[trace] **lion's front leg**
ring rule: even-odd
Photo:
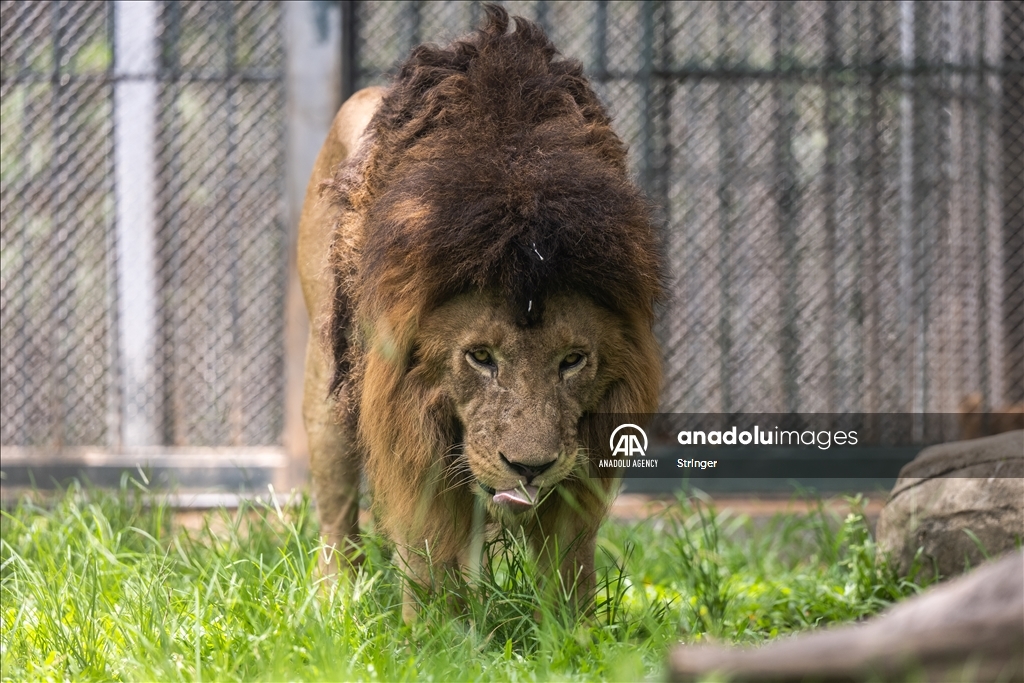
[[[418,548],[414,549],[406,545],[397,545],[394,561],[402,573],[402,619],[407,624],[411,624],[416,620],[419,611],[420,601],[417,590],[426,591],[433,590],[433,581],[431,564],[425,553]]]
[[[544,593],[561,602],[565,602],[576,612],[588,611],[592,608],[595,592],[595,561],[596,533],[581,528],[575,532],[566,529],[563,533],[551,534],[542,539],[537,539],[533,544],[537,549],[538,566],[543,578]]]
[[[432,594],[441,595],[460,604],[464,583],[459,566],[461,558],[472,537],[473,500],[462,486],[452,486],[444,477],[439,462],[417,481],[398,487],[387,485],[396,483],[394,478],[383,477],[380,471],[371,469],[368,473],[374,489],[374,505],[379,529],[395,542],[394,562],[403,576],[403,620],[407,623],[415,622],[423,596]],[[410,495],[408,489],[419,494]],[[462,606],[452,603],[453,608]]]
[[[341,558],[345,558],[344,565],[361,560],[358,548],[359,529],[358,524],[361,460],[355,436],[351,429],[339,421],[328,391],[328,366],[322,350],[312,334],[307,349],[306,376],[303,415],[309,442],[312,482],[324,543],[334,549],[335,561],[324,567],[330,574],[336,569]]]
[[[595,557],[597,526],[573,510],[559,510],[540,515],[539,523],[529,529],[530,543],[536,555],[544,587],[544,594],[559,602],[566,602],[577,612],[590,610],[593,605],[595,586]]]
[[[413,547],[406,545],[397,545],[395,552],[394,562],[402,572],[402,617],[405,624],[411,624],[417,620],[423,594],[438,594],[443,595],[456,604],[449,604],[449,608],[454,610],[463,607],[460,596],[463,583],[456,558],[435,559],[430,556],[428,545]]]

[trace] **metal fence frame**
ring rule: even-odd
[[[99,484],[116,485],[125,471],[157,483],[173,483],[183,490],[259,491],[271,482],[282,488],[302,484],[307,466],[300,402],[306,331],[305,313],[294,267],[295,228],[312,164],[340,102],[340,11],[336,4],[317,2],[237,4],[110,0],[96,4],[3,2],[4,57],[31,54],[32,46],[18,41],[19,21],[52,27],[53,36],[44,59],[52,59],[52,76],[4,63],[4,97],[36,82],[56,99],[81,82],[94,84],[89,92],[99,103],[100,131],[67,146],[65,154],[87,154],[96,160],[90,181],[101,183],[109,204],[86,217],[72,220],[71,232],[85,219],[107,273],[95,287],[107,297],[95,304],[101,315],[87,349],[102,349],[97,382],[106,407],[99,425],[89,434],[64,433],[66,422],[76,417],[58,409],[44,440],[6,440],[2,445],[5,490],[28,484],[44,486],[79,475]],[[270,252],[256,262],[268,264],[273,294],[255,310],[273,318],[270,355],[257,369],[275,384],[276,417],[253,438],[239,419],[210,445],[180,443],[180,417],[171,419],[177,404],[190,399],[174,388],[167,335],[180,335],[184,322],[161,318],[178,310],[164,300],[182,297],[174,257],[157,254],[161,244],[178,239],[183,183],[202,183],[180,162],[181,121],[176,120],[181,92],[223,82],[227,106],[253,106],[233,89],[261,82],[280,89],[268,100],[282,118],[281,127],[264,143],[274,188],[266,216],[248,216],[277,223],[284,231],[269,241]],[[232,45],[236,22],[255,12],[275,12],[279,25],[270,27],[285,50],[277,70],[235,68]],[[220,48],[228,54],[220,69],[182,62],[171,48],[181,42],[174,33],[185,12],[215,13],[226,28]],[[209,248],[225,247],[237,257],[241,246],[237,223],[248,218],[236,209],[246,187],[229,181],[227,202],[221,204],[230,236]],[[4,353],[4,402],[11,411],[25,400],[12,394],[24,387],[24,356],[11,345]],[[91,70],[81,74],[80,43],[95,35],[111,47]],[[4,297],[5,340],[23,315],[27,298],[8,288]],[[70,244],[53,230],[57,254],[39,253],[51,269],[64,262],[71,273],[77,265]],[[66,403],[68,393],[48,371],[41,401]],[[18,220],[4,211],[5,252],[19,234]],[[68,174],[52,195],[55,218],[74,195],[63,190]],[[4,205],[12,207],[28,186],[9,184],[5,176]],[[228,166],[236,168],[244,157],[230,154],[243,130],[227,141]],[[238,335],[238,306],[229,303],[230,336]],[[11,430],[32,417],[3,412]],[[52,333],[76,343],[74,328]],[[22,282],[11,271],[4,276],[4,287]],[[203,53],[193,42],[185,60]],[[63,357],[55,366],[73,365],[76,357]],[[227,378],[236,391],[243,386],[238,377]],[[230,398],[237,407],[247,396]],[[248,296],[263,296],[258,288]]]
[[[953,411],[961,368],[943,368],[946,394],[939,402],[928,398],[934,362],[920,333],[947,301],[929,296],[929,282],[957,265],[922,239],[922,226],[941,223],[947,240],[957,239],[941,194],[956,191],[948,166],[956,156],[954,135],[942,136],[938,150],[932,144],[935,127],[961,125],[982,137],[978,153],[994,155],[986,168],[999,168],[998,183],[987,179],[979,210],[1001,214],[1000,225],[977,232],[978,245],[959,245],[980,259],[980,283],[972,283],[980,306],[942,320],[975,320],[977,341],[962,362],[975,368],[964,391],[978,389],[990,408],[1024,400],[1024,5],[1017,0],[986,4],[901,2],[877,4],[819,3],[814,17],[823,26],[817,63],[791,51],[806,6],[786,1],[680,5],[658,1],[558,3],[535,0],[502,4],[542,23],[566,52],[583,60],[596,89],[605,96],[631,149],[637,179],[661,209],[663,220],[701,207],[679,208],[687,186],[704,184],[706,201],[725,208],[747,202],[728,174],[713,177],[680,164],[704,153],[672,138],[680,107],[713,106],[717,161],[739,170],[751,154],[731,133],[747,124],[751,105],[762,106],[778,125],[764,144],[774,151],[766,166],[773,174],[780,287],[771,300],[782,321],[775,361],[780,379],[770,406],[754,405],[737,390],[731,364],[754,357],[758,349],[736,336],[731,307],[748,295],[729,280],[751,266],[734,218],[720,211],[719,242],[697,255],[691,233],[669,234],[668,249],[680,271],[699,271],[704,258],[717,259],[712,294],[729,304],[703,313],[692,305],[710,291],[678,279],[658,331],[666,345],[669,374],[666,409],[708,410],[696,397],[715,396],[713,410],[870,410]],[[301,387],[307,323],[294,265],[294,238],[308,174],[338,105],[357,88],[382,81],[412,46],[426,39],[443,41],[466,31],[483,16],[479,3],[376,2],[295,2],[282,4],[287,123],[285,236],[280,273],[288,279],[281,292],[281,410],[274,443],[256,446],[178,447],[165,445],[168,424],[153,402],[127,400],[168,384],[156,381],[162,334],[175,330],[157,323],[158,298],[166,285],[155,262],[156,218],[167,182],[153,171],[161,142],[160,52],[156,49],[160,2],[108,1],[110,41],[117,46],[103,80],[110,88],[110,166],[97,178],[115,196],[115,217],[96,248],[106,249],[106,314],[117,339],[100,365],[120,368],[107,399],[106,438],[92,446],[66,445],[58,435],[50,445],[2,444],[6,486],[34,475],[38,483],[78,473],[109,484],[141,462],[153,474],[197,487],[285,487],[305,482],[306,444],[301,419]],[[841,211],[856,208],[869,216],[897,207],[894,248],[902,252],[895,293],[887,294],[900,310],[896,324],[913,342],[888,364],[867,362],[851,371],[835,353],[816,356],[808,372],[799,327],[808,321],[796,288],[805,244],[797,215],[799,176],[793,134],[800,89],[811,82],[823,93],[819,115],[828,144],[814,189],[827,198],[822,219],[825,252],[843,249]],[[895,399],[879,393],[854,407],[835,393],[809,404],[800,387],[821,378],[854,377],[879,387],[887,373],[903,373],[910,392]],[[865,192],[867,207],[849,207],[835,171],[844,154],[831,141],[867,146],[867,177],[902,176],[895,194],[880,185]],[[881,166],[882,119],[872,113],[887,96],[899,96],[899,124],[907,130],[894,167]],[[679,57],[672,41],[746,51],[744,40],[764,51],[758,59]],[[852,95],[868,115],[871,127],[862,138],[836,128],[854,82],[862,88]],[[705,321],[694,334],[716,350],[712,357],[686,347],[669,311],[692,313]],[[823,287],[825,317],[851,306],[879,306],[848,294],[834,272]],[[970,10],[982,17],[972,36],[983,56],[978,64],[965,64],[956,25]],[[874,27],[875,43],[845,44],[841,27],[852,20]],[[852,328],[828,319],[825,345],[835,349]],[[880,327],[866,332],[868,358],[888,344]],[[989,124],[968,121],[974,97],[993,98],[984,103]],[[57,268],[71,256],[66,242],[53,238],[57,256],[44,267]],[[572,12],[583,13],[588,31],[568,32],[564,19]],[[62,69],[58,51],[51,83],[62,84],[75,76]],[[393,34],[384,34],[371,22],[375,12],[385,12]],[[763,83],[764,99],[752,100],[742,86]],[[677,368],[698,364],[709,379],[682,374]],[[15,370],[5,354],[3,382],[10,387]],[[754,31],[753,17],[768,17],[765,36]],[[636,45],[628,54],[611,54],[608,44]],[[630,16],[635,36],[623,36],[622,16]],[[449,7],[453,20],[439,22],[437,7]],[[52,195],[55,203],[74,201],[74,192]],[[927,42],[936,25],[947,41]],[[365,50],[372,39],[380,49],[370,58]],[[55,215],[74,216],[55,204]],[[5,14],[18,3],[3,2]]]

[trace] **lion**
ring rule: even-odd
[[[662,242],[645,198],[629,177],[625,148],[577,61],[562,58],[538,25],[508,14],[498,6],[487,6],[484,27],[448,46],[423,45],[413,50],[390,87],[359,90],[341,107],[315,164],[300,222],[298,256],[303,292],[311,318],[303,410],[309,441],[313,487],[323,538],[345,558],[357,547],[360,476],[369,484],[376,527],[395,544],[396,561],[406,572],[403,618],[415,619],[414,583],[430,590],[439,574],[472,566],[481,528],[512,527],[523,534],[548,576],[556,577],[577,604],[593,595],[595,538],[617,484],[615,477],[592,477],[589,467],[608,437],[597,416],[655,412],[661,384],[660,351],[651,327],[663,287]]]

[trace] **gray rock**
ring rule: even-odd
[[[669,669],[673,681],[723,680],[792,683],[800,681],[933,681],[937,683],[1001,681],[1007,683],[1024,681],[1024,554],[1015,551],[1000,560],[984,564],[967,575],[933,587],[863,623],[806,633],[775,641],[763,647],[679,646],[670,654]]]
[[[894,558],[902,575],[910,573],[915,555],[921,549],[920,579],[937,572],[944,577],[958,574],[990,557],[1018,547],[1024,534],[1024,430],[994,436],[928,447],[903,468],[878,521],[876,537],[879,549]]]

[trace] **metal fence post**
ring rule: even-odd
[[[342,35],[342,14],[337,3],[302,1],[284,4],[288,112],[287,127],[288,279],[285,307],[285,409],[283,443],[288,456],[287,477],[278,484],[287,487],[303,484],[308,466],[308,447],[302,419],[302,399],[305,351],[308,332],[308,319],[299,283],[296,262],[297,227],[311,171],[341,101],[343,84]]]
[[[1014,0],[1003,2],[1003,53],[1004,82],[1002,101],[1003,204],[1004,208],[1003,247],[1005,284],[1003,313],[1005,331],[1007,403],[1024,402],[1024,2]]]
[[[355,92],[358,81],[357,44],[358,36],[358,28],[356,24],[357,9],[355,0],[340,0],[340,43],[337,53],[340,57],[340,76],[339,80],[340,92],[340,98],[342,102]]]
[[[114,4],[114,122],[117,276],[118,303],[118,345],[123,367],[122,376],[123,417],[121,436],[123,449],[159,444],[158,420],[150,394],[156,377],[154,363],[157,329],[157,308],[155,242],[156,216],[155,199],[155,153],[157,38],[158,3],[153,0],[134,1],[116,0]]]

